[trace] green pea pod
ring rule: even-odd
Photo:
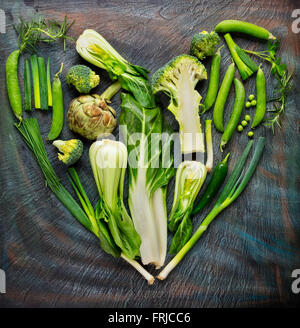
[[[51,127],[49,133],[47,137],[48,140],[53,140],[57,138],[61,132],[63,125],[64,116],[63,99],[63,95],[62,91],[61,82],[59,78],[59,74],[61,73],[63,67],[63,63],[58,73],[55,75],[52,86],[53,103],[53,107],[52,109],[53,111]]]
[[[275,38],[269,31],[264,28],[254,24],[238,20],[224,20],[217,24],[214,30],[219,33],[226,33],[235,32],[247,34],[257,38],[268,40],[269,39],[275,39]]]
[[[215,102],[217,95],[219,83],[219,76],[221,59],[220,49],[223,47],[220,47],[215,54],[212,59],[210,74],[209,84],[207,93],[204,102],[204,108],[202,112],[202,114],[209,110]]]
[[[18,77],[18,64],[20,52],[20,50],[16,50],[11,53],[7,59],[6,64],[6,81],[8,96],[10,104],[15,116],[21,121],[22,121],[22,99],[20,87]]]
[[[201,198],[198,204],[193,209],[191,214],[195,214],[199,212],[200,211],[211,202],[218,192],[224,181],[226,177],[228,170],[228,164],[227,164],[230,153],[228,153],[224,159],[219,163],[218,163],[213,172],[213,174],[210,181]]]
[[[256,77],[256,85],[257,95],[256,110],[254,118],[252,123],[251,128],[255,128],[260,124],[264,117],[266,110],[266,93],[265,76],[261,68],[259,66]]]
[[[234,79],[235,91],[235,100],[233,110],[231,116],[223,134],[221,139],[220,148],[221,152],[223,151],[223,147],[228,143],[239,122],[243,109],[245,101],[245,90],[242,82],[236,78]]]
[[[230,64],[226,72],[218,93],[214,108],[213,117],[214,124],[217,130],[221,132],[224,132],[223,121],[223,114],[225,105],[230,89],[234,77],[235,69],[235,64],[233,63],[231,64]]]

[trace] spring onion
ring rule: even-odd
[[[212,120],[205,120],[205,129],[206,147],[207,151],[206,166],[207,172],[211,172],[213,167],[213,146],[212,137],[211,126]]]
[[[47,81],[48,97],[48,106],[51,107],[52,107],[53,103],[52,98],[52,91],[51,80],[50,63],[50,58],[48,58],[47,65]]]
[[[212,210],[210,212],[202,222],[197,230],[185,245],[161,272],[158,276],[158,279],[164,280],[168,275],[178,264],[188,252],[191,249],[218,214],[236,200],[246,187],[249,181],[253,175],[263,151],[264,148],[265,138],[261,136],[258,140],[255,150],[248,168],[243,176],[242,171],[250,151],[253,144],[252,140],[249,141],[244,151],[235,166],[225,186]]]
[[[40,87],[40,93],[41,109],[46,110],[48,110],[48,92],[47,79],[45,62],[43,57],[39,57],[37,58],[38,62],[39,77]]]

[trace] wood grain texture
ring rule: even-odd
[[[300,267],[299,165],[300,161],[299,135],[300,129],[299,105],[300,101],[300,36],[291,32],[291,11],[296,8],[296,0],[255,0],[239,1],[235,0],[171,1],[78,1],[72,0],[24,1],[0,1],[0,8],[5,10],[7,22],[7,34],[0,34],[0,88],[1,96],[0,131],[0,267],[6,271],[7,281],[7,293],[0,296],[0,307],[231,307],[296,306],[299,302],[299,295],[294,295],[291,290],[291,271]],[[70,32],[76,39],[85,28],[93,28],[102,34],[129,61],[155,71],[174,56],[188,52],[192,35],[197,31],[210,30],[221,20],[232,18],[246,20],[263,26],[279,37],[281,44],[281,56],[295,74],[295,86],[289,98],[286,115],[282,118],[282,130],[277,129],[275,134],[262,126],[256,130],[255,135],[264,135],[267,139],[265,152],[257,170],[247,189],[236,202],[220,215],[182,262],[163,283],[158,281],[152,286],[148,286],[141,276],[120,259],[114,259],[101,250],[96,239],[75,220],[44,185],[41,172],[13,125],[14,120],[7,98],[4,72],[6,58],[17,45],[17,38],[12,26],[19,16],[30,18],[35,13],[62,20],[65,14],[77,21]],[[70,41],[65,54],[59,42],[51,47],[41,46],[38,52],[46,58],[50,55],[52,75],[58,70],[60,63],[64,62],[64,73],[74,63],[83,63]],[[92,200],[96,202],[97,194],[88,159],[88,148],[91,142],[84,141],[84,155],[77,165],[79,174]],[[247,135],[235,133],[227,148],[231,152],[230,165],[231,169],[248,140]],[[57,162],[54,146],[47,144],[49,157],[62,181],[69,187],[64,167]],[[50,125],[51,112],[34,111],[33,115],[38,118],[43,136],[47,135]],[[266,46],[263,42],[236,37],[237,43],[243,47],[257,50]],[[228,51],[225,46],[222,52],[221,79],[231,59]],[[215,164],[222,158],[218,148],[221,135],[213,130],[215,157]],[[63,82],[65,113],[71,100],[75,95]],[[110,82],[106,73],[93,67],[101,76],[101,83],[96,91],[101,92]],[[269,98],[274,84],[268,73],[269,67],[264,63]],[[251,78],[245,84],[247,96],[255,91],[255,79]],[[225,113],[225,121],[228,121],[234,99],[232,89]],[[168,209],[171,205],[173,195],[174,179],[169,184]],[[61,137],[66,138],[74,137],[65,124]],[[203,218],[208,209],[193,219],[196,227]],[[163,110],[172,125],[177,130],[177,125],[171,114]],[[204,82],[199,85],[200,94],[205,95],[208,83]],[[119,114],[119,97],[115,97],[112,104]],[[23,72],[23,56],[20,62],[20,73]],[[205,117],[212,118],[212,110]],[[204,63],[209,68],[210,60]]]

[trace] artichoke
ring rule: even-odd
[[[121,86],[119,82],[117,82],[112,85],[101,95],[94,94],[92,95],[82,95],[72,100],[68,112],[68,121],[69,129],[88,139],[93,140],[97,139],[97,137],[108,135],[114,130],[117,124],[116,112],[112,107],[108,105],[112,96],[117,93]]]

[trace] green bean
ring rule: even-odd
[[[53,102],[53,106],[52,111],[53,111],[51,127],[49,133],[47,137],[48,140],[52,140],[56,139],[59,135],[62,129],[63,125],[64,114],[63,101],[63,95],[62,91],[61,82],[59,78],[59,74],[60,74],[63,68],[63,64],[61,64],[61,66],[60,70],[56,74],[53,81],[52,88]]]
[[[276,39],[269,31],[264,28],[251,23],[246,22],[238,20],[225,20],[216,25],[215,30],[216,32],[220,33],[237,32],[247,34],[257,38],[268,40],[269,39]]]
[[[213,117],[214,124],[218,131],[223,132],[224,132],[223,121],[223,116],[224,108],[230,89],[234,77],[235,69],[235,64],[233,63],[231,64],[230,64],[226,72],[218,93],[214,108]]]
[[[221,57],[220,50],[223,47],[220,47],[215,54],[212,59],[211,67],[209,84],[208,89],[204,103],[204,110],[201,112],[204,113],[210,109],[214,103],[215,102],[218,90],[219,80],[220,65],[221,61]]]
[[[16,50],[11,53],[7,59],[6,64],[6,82],[9,101],[14,114],[21,122],[22,120],[22,99],[20,87],[18,77],[18,64],[20,52],[20,50]]]
[[[26,111],[30,111],[32,110],[31,97],[31,77],[30,72],[29,61],[27,60],[25,60],[24,67],[24,107]]]
[[[254,118],[252,123],[251,128],[255,128],[256,127],[260,124],[264,117],[266,110],[266,94],[265,77],[263,72],[261,68],[259,67],[256,78],[256,86],[257,94],[256,109]]]
[[[232,113],[229,121],[222,136],[220,146],[220,150],[223,151],[223,147],[228,143],[232,136],[232,135],[236,128],[238,124],[244,106],[245,96],[245,90],[243,85],[241,81],[240,81],[236,78],[234,78],[235,94],[235,101]]]

